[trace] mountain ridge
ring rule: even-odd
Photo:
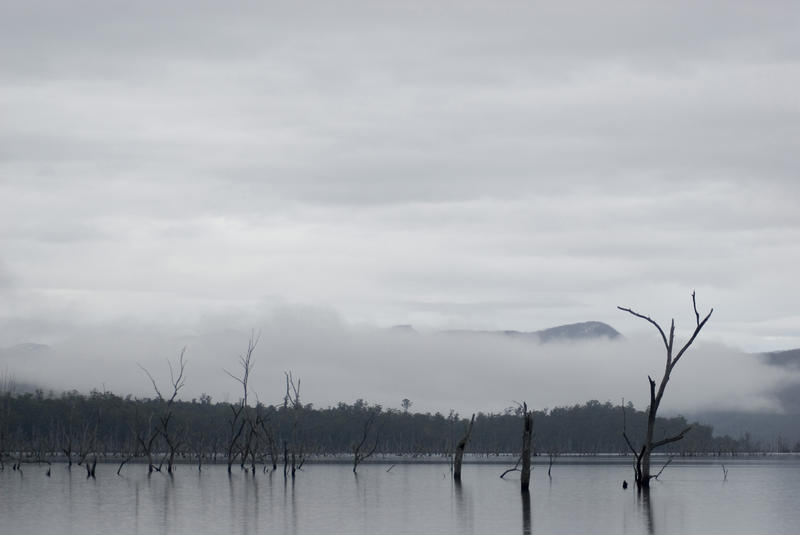
[[[614,339],[624,337],[621,333],[611,326],[603,322],[595,321],[582,322],[560,325],[535,331],[500,330],[496,331],[486,330],[449,330],[441,331],[441,334],[461,335],[459,334],[474,335],[503,336],[511,338],[522,339],[540,343],[547,343],[561,341],[581,341],[601,338]]]

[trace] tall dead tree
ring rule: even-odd
[[[530,475],[531,467],[531,450],[532,440],[533,418],[532,413],[527,408],[527,404],[523,403],[523,415],[524,419],[523,432],[521,476],[521,492],[524,494],[529,492]]]
[[[374,441],[369,449],[365,451],[365,446],[369,437],[372,428],[378,415],[378,410],[371,410],[364,423],[362,434],[358,443],[353,444],[353,452],[354,456],[353,469],[353,473],[356,474],[358,465],[363,461],[372,456],[377,449],[380,435],[380,430],[376,430],[374,437]]]
[[[263,405],[259,402],[256,406],[255,420],[257,424],[261,428],[261,433],[264,439],[264,446],[267,450],[265,460],[268,455],[273,471],[277,470],[278,455],[277,444],[273,427],[273,423],[270,414],[266,414],[262,413]],[[265,461],[265,472],[266,470],[266,459]]]
[[[466,447],[470,438],[474,423],[475,418],[475,414],[473,413],[465,434],[458,443],[455,449],[453,468],[453,477],[455,481],[461,481],[461,471],[463,456]]]
[[[64,454],[67,462],[67,468],[71,470],[73,462],[73,457],[75,445],[76,433],[76,405],[74,397],[70,396],[67,401],[68,407],[65,420],[59,420],[57,424],[57,433],[61,446],[61,450]]]
[[[133,421],[131,424],[131,431],[135,436],[141,452],[147,458],[148,466],[148,474],[152,474],[153,470],[161,470],[155,466],[153,456],[156,441],[159,435],[159,429],[152,425],[153,416],[152,412],[145,417],[140,417],[137,411],[134,415]]]
[[[240,403],[235,404],[231,403],[229,406],[231,410],[231,414],[228,420],[228,433],[226,450],[227,456],[227,468],[228,474],[231,474],[231,468],[233,463],[240,452],[237,448],[241,436],[245,426],[245,422],[242,416],[244,405]]]
[[[509,472],[521,471],[521,491],[523,495],[529,492],[531,465],[531,459],[533,428],[533,414],[527,409],[527,405],[524,401],[517,411],[522,413],[523,417],[522,451],[514,467],[503,472],[499,477],[504,478]]]
[[[289,472],[289,460],[291,457],[291,475],[294,479],[297,470],[301,467],[304,462],[303,453],[299,443],[299,424],[303,406],[300,400],[300,378],[295,382],[292,371],[285,372],[286,386],[286,392],[283,406],[285,410],[291,409],[291,419],[292,423],[290,437],[290,441],[283,439],[284,459],[284,479]]]
[[[691,425],[676,435],[655,440],[654,435],[657,412],[663,397],[664,392],[674,368],[695,340],[713,313],[713,307],[702,320],[696,304],[695,291],[692,296],[693,309],[696,322],[693,333],[680,349],[675,353],[675,320],[672,318],[668,336],[657,322],[648,316],[636,312],[629,308],[619,307],[619,309],[650,323],[658,330],[666,350],[666,362],[663,376],[658,385],[649,375],[650,404],[648,410],[647,428],[643,443],[638,451],[633,445],[624,428],[623,436],[635,459],[635,480],[638,488],[649,489],[650,480],[657,476],[651,474],[651,453],[657,448],[682,439],[691,428]]]
[[[253,461],[252,471],[255,471],[255,447],[254,438],[258,433],[258,425],[252,415],[248,405],[248,398],[249,378],[255,363],[253,359],[253,353],[261,336],[251,333],[246,352],[239,357],[239,363],[242,370],[240,377],[226,370],[222,370],[241,385],[243,394],[238,403],[230,405],[231,411],[231,416],[229,420],[229,438],[227,448],[227,470],[230,475],[231,467],[236,458],[240,456],[242,468],[251,452]]]
[[[166,455],[168,473],[172,474],[175,457],[183,443],[182,432],[176,425],[172,425],[174,412],[174,405],[178,394],[185,384],[185,368],[186,364],[185,357],[185,346],[181,351],[175,367],[168,361],[170,376],[170,398],[165,397],[159,389],[155,380],[148,370],[139,364],[139,366],[146,374],[150,380],[157,396],[158,401],[162,404],[161,414],[159,415],[156,430],[158,434],[163,438],[168,450]],[[153,439],[151,434],[149,438],[149,446],[143,449],[152,452]],[[148,471],[152,472],[152,453],[150,453],[150,467]]]

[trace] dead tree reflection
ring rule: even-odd
[[[522,504],[522,531],[523,535],[530,535],[532,532],[532,524],[531,501],[531,496],[529,492],[526,492],[521,494]]]
[[[641,488],[638,488],[636,493],[637,499],[637,503],[640,508],[642,517],[648,534],[651,535],[655,534],[655,529],[652,508],[652,501],[649,487],[645,487]]]

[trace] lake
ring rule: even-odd
[[[200,474],[193,465],[179,465],[173,478],[157,472],[148,478],[145,465],[127,465],[119,477],[113,464],[97,465],[97,480],[87,480],[83,467],[54,464],[48,479],[45,466],[24,465],[22,474],[8,466],[0,474],[0,534],[180,534],[213,533],[247,534],[266,533],[307,534],[496,534],[519,533],[550,534],[678,534],[743,533],[795,534],[800,526],[800,458],[774,457],[675,460],[654,483],[648,497],[640,496],[632,486],[623,491],[622,479],[632,480],[632,468],[627,460],[558,458],[548,479],[547,465],[535,464],[529,501],[521,497],[517,472],[504,481],[498,477],[507,466],[499,464],[465,464],[461,485],[454,484],[448,464],[396,464],[363,464],[356,477],[347,464],[308,464],[294,481],[285,481],[282,472],[252,476],[236,469],[230,478],[224,466],[205,466]],[[723,480],[722,462],[728,470],[727,481]]]

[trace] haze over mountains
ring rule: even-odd
[[[599,338],[615,339],[621,336],[618,331],[606,323],[595,321],[588,321],[579,323],[567,324],[530,332],[513,330],[491,331],[459,330],[452,330],[444,331],[445,334],[475,334],[496,335],[542,343],[574,341],[584,341]]]
[[[583,341],[600,338],[612,340],[622,336],[616,329],[606,323],[595,321],[577,323],[562,325],[535,331],[520,331],[512,330],[492,331],[470,330],[451,330],[441,331],[441,334],[456,335],[485,335],[500,336],[540,343]],[[46,344],[31,342],[25,342],[4,348],[0,346],[0,364],[11,364],[15,360],[20,359],[46,357],[52,353],[52,348]],[[416,333],[417,331],[411,325],[400,325],[390,328],[396,332]]]
[[[335,316],[285,309],[254,324],[262,326],[253,383],[260,399],[267,404],[279,402],[284,371],[291,370],[302,379],[305,401],[321,406],[361,399],[395,408],[407,396],[418,411],[498,412],[523,399],[536,408],[570,405],[594,399],[618,403],[622,397],[640,407],[647,406],[646,376],[663,370],[663,346],[654,333],[625,336],[607,323],[590,321],[530,331],[502,330],[453,330],[419,332],[409,325],[385,329],[347,324]],[[165,359],[174,359],[185,345],[188,363],[185,399],[208,393],[216,400],[236,399],[237,386],[220,372],[234,369],[251,333],[236,327],[219,325],[188,335],[120,327],[82,332],[51,344],[24,343],[0,349],[0,371],[17,382],[17,391],[107,389],[121,395],[152,396],[149,382],[136,363],[142,363],[161,381],[168,371]],[[718,432],[739,436],[747,432],[765,442],[800,440],[790,415],[800,413],[800,350],[754,355],[700,340],[676,371],[665,399],[665,414],[681,414],[715,426]]]

